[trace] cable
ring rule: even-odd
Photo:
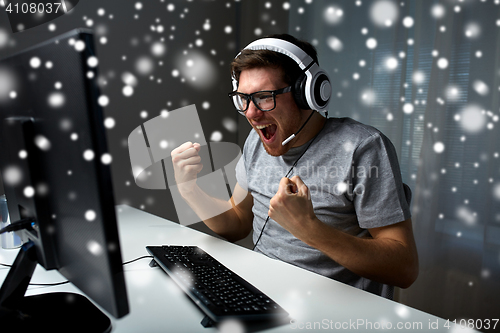
[[[66,284],[71,282],[67,280],[67,281],[60,282],[54,283],[46,283],[48,284],[42,283],[29,283],[30,286],[54,286]],[[139,260],[147,258],[154,258],[151,256],[143,256],[138,258],[122,263],[124,264],[121,265],[126,265]],[[0,266],[8,267],[8,268],[12,267],[12,265],[0,263]]]
[[[143,259],[148,258],[152,259],[154,257],[152,256],[143,256],[138,258],[122,263],[124,264],[121,265],[126,265],[139,260]]]
[[[310,142],[305,149],[301,154],[295,161],[287,173],[284,177],[288,177],[298,162],[309,148],[318,136],[320,134],[321,130],[320,130]],[[270,217],[268,215],[267,217],[259,235],[259,236],[252,250],[255,250],[263,234],[263,232],[268,222]]]
[[[69,283],[68,279],[67,281],[60,282],[54,283],[46,283],[48,284],[42,283],[29,283],[30,286],[54,286],[61,285]],[[0,263],[0,266],[8,267],[11,268],[12,266],[12,265]]]
[[[64,282],[50,283],[47,284],[43,283],[29,283],[30,286],[52,286],[61,285],[69,283],[69,281],[62,281]],[[13,266],[11,265],[0,263],[0,266],[11,267]]]
[[[268,215],[262,228],[258,238],[252,249],[252,251],[254,251],[262,236],[263,232],[263,231],[265,228],[270,217],[268,216],[270,215]]]
[[[32,218],[27,218],[15,222],[7,226],[0,230],[0,234],[2,234],[6,232],[11,232],[23,229],[26,229],[31,228],[34,221]]]
[[[42,283],[31,283],[28,285],[33,286],[54,286],[66,284],[71,282],[67,280],[67,281],[60,282],[54,283],[46,283],[48,284]]]
[[[71,282],[69,281],[63,281],[65,282],[51,283],[47,284],[39,283],[31,283],[28,285],[33,286],[54,286],[66,284]],[[122,265],[126,265],[133,262],[137,261],[141,259],[150,258],[154,258],[151,256],[143,256],[123,263]],[[4,265],[7,266],[9,265]]]

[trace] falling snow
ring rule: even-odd
[[[79,40],[74,43],[74,47],[76,51],[81,52],[84,50],[85,50],[85,42]]]
[[[387,0],[380,0],[374,2],[371,7],[369,12],[371,21],[377,26],[382,28],[386,27],[390,27],[398,18],[399,14],[399,10],[395,2]]]
[[[409,103],[405,103],[403,106],[403,111],[405,114],[409,114],[413,113],[414,109],[414,108],[413,104]]]
[[[97,57],[93,56],[92,56],[88,58],[87,63],[89,67],[96,67],[98,65],[98,61]]]
[[[473,88],[478,94],[483,96],[488,94],[489,92],[489,87],[483,81],[479,80],[475,80],[473,83]]]
[[[34,57],[32,58],[31,58],[29,63],[32,68],[36,68],[40,67],[41,63],[41,61],[38,57]]]
[[[90,222],[94,221],[96,218],[96,214],[94,210],[89,210],[87,211],[86,211],[84,215],[86,220]]]
[[[93,160],[95,155],[93,151],[91,150],[85,150],[83,154],[83,158],[87,161],[91,161]]]
[[[104,125],[107,129],[111,129],[115,127],[116,122],[114,118],[110,117],[109,117],[104,120]]]
[[[101,156],[101,162],[106,165],[107,165],[111,164],[112,160],[112,156],[108,153],[106,153]]]
[[[143,57],[138,58],[135,64],[135,68],[138,73],[145,76],[151,74],[153,71],[155,66],[153,61],[150,57],[146,56],[141,56]]]
[[[459,122],[463,130],[468,133],[477,133],[483,130],[486,124],[487,119],[483,111],[480,106],[476,105],[468,105],[460,112]]]
[[[386,60],[386,67],[390,70],[396,69],[398,65],[398,62],[396,58],[392,57]]]
[[[443,152],[444,152],[445,149],[445,145],[441,142],[436,142],[433,147],[434,151],[439,154]]]
[[[20,168],[16,166],[7,166],[3,171],[3,180],[5,184],[12,186],[17,186],[23,179],[23,174]]]
[[[35,144],[39,149],[43,151],[47,151],[51,149],[51,144],[50,142],[45,136],[41,135],[37,135],[34,139],[35,143],[34,141]]]
[[[124,96],[128,97],[132,96],[134,92],[134,88],[132,86],[128,85],[127,85],[122,88],[122,92]]]
[[[425,79],[425,75],[424,73],[420,71],[416,71],[413,75],[413,82],[416,84],[420,84],[424,83]]]
[[[23,193],[25,197],[30,198],[34,196],[35,194],[35,190],[32,186],[28,186],[24,188]]]
[[[446,11],[445,7],[441,4],[434,4],[431,8],[431,15],[436,19],[440,19],[444,17],[446,12]]]
[[[393,136],[403,126],[404,134],[417,133],[417,137],[405,137],[399,143],[414,156],[432,156],[432,163],[426,160],[418,161],[436,167],[427,175],[414,170],[405,175],[413,190],[424,176],[443,187],[447,195],[459,197],[455,203],[439,212],[439,220],[453,219],[463,225],[462,229],[453,231],[453,238],[464,240],[468,237],[467,229],[485,223],[499,225],[500,215],[497,209],[487,217],[481,215],[482,209],[465,188],[476,188],[482,200],[500,202],[500,184],[498,143],[489,141],[498,137],[500,110],[498,106],[500,69],[494,60],[498,55],[483,40],[500,31],[500,19],[485,20],[475,15],[467,1],[423,1],[420,16],[404,1],[383,0],[323,3],[319,1],[306,0],[297,2],[269,1],[259,3],[261,13],[249,27],[245,39],[258,37],[289,28],[276,13],[283,13],[298,37],[309,38],[318,49],[321,62],[332,78],[335,86],[331,115],[364,119],[365,113]],[[123,137],[132,120],[138,125],[159,114],[168,116],[168,110],[195,103],[202,119],[208,141],[233,140],[238,131],[238,120],[225,95],[231,88],[227,79],[229,64],[238,51],[241,26],[232,19],[236,2],[228,1],[219,6],[227,12],[205,13],[189,2],[166,1],[129,2],[130,16],[127,22],[118,10],[102,4],[77,18],[81,24],[92,28],[96,34],[98,56],[89,56],[85,41],[74,39],[66,46],[86,57],[87,79],[98,83],[102,92],[95,98],[104,111],[103,125],[113,147],[126,148],[127,144]],[[85,142],[68,112],[70,83],[54,76],[42,103],[60,116],[57,125],[74,147]],[[0,106],[26,98],[19,81],[8,68],[0,68]],[[422,48],[422,19],[432,23],[436,39],[454,42],[458,39],[468,52],[464,58],[457,58],[440,41]],[[37,53],[25,65],[31,81],[44,72],[57,73],[58,61]],[[91,150],[82,149],[80,153],[84,160],[106,164],[117,163],[127,165],[119,153],[97,155]],[[3,170],[4,184],[20,185],[24,179],[20,168],[9,166]],[[16,47],[17,40],[6,27],[0,27],[0,53]],[[43,32],[54,36],[65,31],[64,22],[55,21],[43,27]],[[35,145],[42,152],[48,152],[54,146],[47,137],[36,137]],[[98,256],[104,250],[97,241],[88,243],[87,251]],[[26,187],[23,194],[28,197],[44,192],[43,187]],[[486,72],[477,71],[466,77],[461,74],[462,68],[488,67]],[[476,7],[489,6],[498,13],[498,1],[480,1]],[[115,29],[112,20],[128,23],[126,34]],[[495,270],[479,270],[480,278],[495,277]],[[404,307],[394,307],[395,314],[405,320],[407,315]],[[161,149],[170,150],[173,145],[166,139],[158,142]],[[146,209],[160,200],[143,200],[139,203]],[[96,219],[95,212],[90,210],[84,214],[88,222]],[[467,185],[453,179],[455,172],[467,179]],[[139,205],[125,194],[118,199]],[[227,326],[228,332],[238,329],[238,322]],[[466,155],[467,159],[456,158],[457,151]],[[28,153],[20,151],[19,158],[26,159]],[[121,179],[119,185],[130,184],[129,180]],[[346,29],[352,29],[352,39],[345,33]],[[384,80],[391,80],[389,93]],[[352,20],[354,15],[362,15],[363,19]],[[397,43],[386,36],[399,37]],[[128,186],[127,193],[132,193],[134,186]],[[467,158],[474,158],[477,163],[469,163]],[[342,182],[337,189],[346,191]],[[123,38],[127,46],[119,46]],[[316,34],[314,29],[321,29],[321,34]],[[315,23],[310,24],[314,12]]]
[[[89,252],[95,256],[99,256],[104,252],[102,246],[96,241],[92,240],[87,243],[87,248]]]
[[[103,95],[98,98],[98,104],[103,107],[108,106],[109,102],[109,98],[105,95]]]
[[[132,73],[128,72],[124,72],[121,76],[122,81],[125,85],[132,86],[132,87],[137,86],[138,81],[137,79]]]
[[[340,7],[336,6],[329,6],[331,7],[327,7],[325,11],[323,16],[326,23],[330,25],[336,25],[341,23],[342,21],[343,15],[343,11]]]
[[[414,23],[414,19],[411,17],[405,17],[402,22],[403,24],[406,28],[410,28],[413,27]]]
[[[59,92],[54,92],[48,96],[48,104],[53,108],[59,108],[65,104],[65,95]]]
[[[327,43],[328,45],[333,51],[338,52],[342,51],[343,47],[343,44],[341,40],[334,36],[330,36],[329,38],[328,36]]]
[[[375,49],[377,46],[377,40],[374,38],[370,38],[366,40],[366,44],[367,48],[371,49]]]
[[[210,139],[210,141],[215,141],[213,142],[221,141],[223,137],[222,133],[219,131],[215,131],[211,134]]]
[[[437,62],[437,66],[441,69],[445,69],[447,68],[449,63],[447,59],[445,58],[439,58]]]

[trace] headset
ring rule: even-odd
[[[330,100],[332,89],[328,74],[304,51],[293,43],[277,38],[263,38],[255,41],[246,46],[243,50],[247,49],[254,50],[268,50],[277,52],[285,55],[294,60],[303,72],[292,86],[292,91],[294,99],[300,109],[309,109],[317,111],[324,117],[328,118],[328,112],[327,108]],[[238,86],[238,82],[233,74],[232,79],[233,89],[236,90]],[[236,58],[242,53],[240,52],[235,58]]]

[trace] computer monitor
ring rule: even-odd
[[[124,279],[111,176],[102,108],[99,102],[100,94],[97,84],[97,60],[91,31],[77,29],[35,46],[0,61],[0,84],[7,84],[9,89],[0,90],[0,166],[11,222],[21,221],[28,222],[28,229],[17,231],[24,244],[0,291],[1,328],[13,314],[22,312],[24,317],[31,318],[37,328],[42,324],[54,325],[64,323],[77,326],[99,321],[97,309],[87,300],[75,294],[44,294],[36,297],[23,297],[37,262],[47,270],[56,269],[87,296],[113,316],[120,319],[129,311]],[[69,317],[73,314],[82,317],[83,323],[74,322],[79,318]],[[87,301],[91,308],[78,308]],[[102,321],[111,323],[107,316]]]

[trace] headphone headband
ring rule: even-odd
[[[284,54],[294,60],[302,70],[311,64],[314,60],[304,51],[300,48],[294,44],[287,41],[281,39],[271,38],[264,38],[255,41],[251,43],[243,49],[260,50],[268,50]]]

